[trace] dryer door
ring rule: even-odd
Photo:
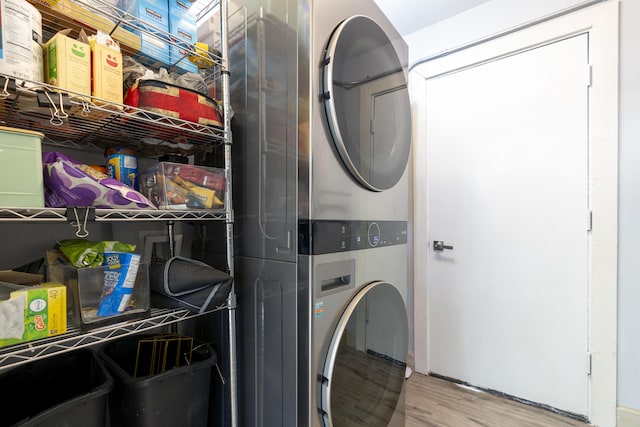
[[[324,366],[319,406],[325,427],[387,427],[401,405],[408,349],[408,322],[404,301],[396,288],[388,283],[379,281],[370,283],[357,293],[342,315],[334,332],[328,350]]]
[[[349,172],[362,186],[373,191],[381,191],[393,187],[402,176],[407,164],[411,141],[411,112],[405,71],[391,40],[376,22],[366,16],[354,16],[344,21],[334,30],[326,49],[323,63],[322,96],[329,131],[339,154]]]

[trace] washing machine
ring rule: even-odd
[[[411,141],[410,108],[407,87],[407,46],[372,0],[234,0],[230,6],[230,48],[234,190],[236,266],[239,420],[242,426],[286,426],[319,427],[404,425],[403,383],[408,351],[407,290],[407,232],[409,193],[407,165]]]
[[[310,288],[311,306],[309,354],[310,380],[304,383],[300,380],[301,424],[315,427],[344,426],[404,426],[404,384],[408,345],[408,325],[404,297],[407,280],[407,230],[405,221],[311,221],[300,231],[310,244],[300,244],[302,254],[298,264],[301,289]],[[301,367],[306,365],[307,357],[303,357]],[[308,328],[301,324],[301,330]],[[304,277],[310,280],[305,284]]]

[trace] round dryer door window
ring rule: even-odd
[[[407,164],[411,142],[411,115],[409,98],[403,65],[393,44],[383,29],[373,20],[364,16],[354,16],[342,22],[334,31],[327,46],[323,63],[322,89],[324,108],[330,133],[341,159],[352,176],[364,187],[373,191],[382,191],[392,187],[401,179]]]
[[[387,282],[372,282],[359,291],[344,311],[333,334],[324,364],[322,388],[319,404],[325,427],[386,427],[394,423],[398,416],[402,417],[404,397],[403,393],[408,347],[408,320],[404,302],[398,290]]]

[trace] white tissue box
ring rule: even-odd
[[[0,347],[53,336],[66,333],[67,329],[67,312],[66,287],[58,283],[40,283],[43,276],[7,270],[9,271],[0,271]]]

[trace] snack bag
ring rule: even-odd
[[[104,252],[104,284],[101,298],[97,313],[97,316],[109,316],[123,313],[129,304],[131,298],[140,261],[140,255],[131,253],[109,252]]]

